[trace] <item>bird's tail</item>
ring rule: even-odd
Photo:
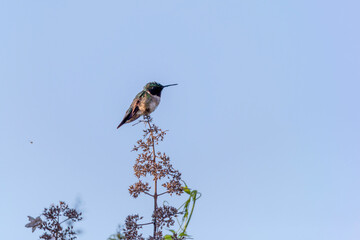
[[[118,126],[117,129],[119,128],[129,120],[131,116],[130,115],[129,113],[128,116],[127,114]]]
[[[125,122],[124,120],[126,119],[124,119],[117,127],[117,129],[121,127]]]
[[[128,109],[127,113],[124,118],[118,126],[117,129],[120,127],[133,117],[138,110],[137,106],[134,110],[129,112],[129,111]]]

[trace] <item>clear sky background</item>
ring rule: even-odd
[[[161,104],[152,116],[160,127],[170,130],[165,141],[159,148],[167,153],[188,184],[202,193],[188,232],[196,239],[293,240],[358,240],[360,236],[360,112],[360,29],[360,1],[251,1],[103,0],[12,0],[0,2],[0,194],[0,240],[36,240],[40,232],[24,228],[28,215],[38,216],[43,208],[62,200],[74,205],[79,198],[85,219],[78,226],[83,231],[78,240],[105,240],[128,215],[133,213],[150,214],[152,204],[147,197],[131,198],[127,189],[136,180],[131,169],[137,154],[129,151],[142,133],[143,125],[132,126],[128,124],[116,129],[133,98],[148,81],[157,81],[163,84],[180,84],[164,90]],[[179,204],[184,197],[174,201]]]

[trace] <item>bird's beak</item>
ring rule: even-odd
[[[171,86],[179,85],[177,84],[169,84],[171,85],[167,85],[163,86],[163,88]]]

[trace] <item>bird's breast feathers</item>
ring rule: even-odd
[[[152,102],[151,100],[150,105],[149,109],[150,107],[150,112],[152,112],[156,109],[160,102],[160,97],[158,96],[152,96]]]
[[[141,102],[139,105],[139,110],[145,114],[149,114],[153,112],[159,104],[160,102],[160,98],[161,97],[152,95],[148,94],[151,96],[149,96],[142,101]]]

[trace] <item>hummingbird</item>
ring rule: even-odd
[[[117,128],[121,127],[123,124],[128,123],[134,121],[143,115],[148,115],[154,111],[160,103],[161,93],[163,89],[170,86],[174,86],[179,84],[172,84],[164,86],[156,82],[149,82],[144,86],[143,90],[136,95],[128,110],[127,110],[123,119]]]

